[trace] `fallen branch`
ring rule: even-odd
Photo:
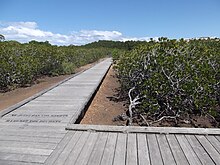
[[[177,119],[178,115],[174,116],[164,116],[157,120],[150,123],[148,124],[151,125],[155,123],[159,122],[165,119],[175,119],[176,124],[177,123]]]
[[[141,114],[140,115],[140,116],[144,121],[147,125],[148,126],[150,126],[145,117]]]

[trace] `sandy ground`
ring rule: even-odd
[[[60,75],[62,76],[52,77],[45,77],[37,80],[38,83],[35,84],[29,87],[22,88],[18,88],[14,90],[4,93],[0,93],[0,110],[2,110],[19,102],[41,91],[50,87],[67,78],[71,76],[72,75]],[[98,62],[96,62],[94,63],[88,64],[79,68],[76,69],[76,73],[89,68]]]
[[[111,67],[102,84],[100,88],[94,98],[86,113],[84,117],[81,121],[80,124],[84,124],[103,125],[125,125],[125,121],[113,121],[114,118],[119,115],[125,112],[126,111],[126,107],[124,106],[124,102],[118,101],[117,100],[117,94],[118,94],[117,90],[120,86],[119,82],[118,82],[116,77],[115,72],[112,67]]]

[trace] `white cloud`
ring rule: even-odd
[[[0,22],[0,34],[3,34],[7,40],[16,40],[20,42],[28,42],[32,40],[43,41],[48,41],[52,44],[63,45],[69,45],[71,44],[76,45],[80,45],[100,40],[111,40],[118,41],[139,40],[148,40],[151,38],[147,37],[138,38],[134,37],[132,38],[124,36],[121,32],[115,31],[111,31],[89,30],[82,30],[77,32],[75,31],[67,35],[63,34],[55,33],[49,32],[51,31],[46,31],[39,29],[36,22],[10,22],[4,23]]]

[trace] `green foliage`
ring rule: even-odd
[[[190,114],[211,114],[214,116],[220,115],[216,111],[216,106],[220,105],[220,43],[219,39],[193,40],[186,41],[182,39],[180,40],[170,40],[166,38],[160,38],[158,42],[154,41],[151,41],[135,49],[120,56],[117,67],[120,80],[124,93],[128,93],[129,89],[134,88],[132,92],[132,98],[136,97],[140,98],[136,110],[137,113],[142,113],[146,114],[155,120],[159,119],[163,116],[172,116],[181,117],[181,115]]]
[[[32,41],[28,43],[24,44],[14,41],[5,41],[0,43],[0,90],[4,91],[8,90],[12,87],[17,86],[24,86],[31,83],[39,77],[45,75],[53,76],[65,74],[69,74],[74,73],[76,68],[86,64],[94,62],[101,58],[105,57],[109,54],[111,54],[111,49],[103,48],[90,48],[71,46],[53,46],[48,42],[42,42]]]
[[[89,48],[101,48],[99,47],[107,48],[116,49],[127,50],[131,50],[140,45],[146,43],[146,41],[124,41],[126,42],[118,41],[111,41],[105,40],[101,40],[96,42],[90,43],[85,45],[84,47]]]

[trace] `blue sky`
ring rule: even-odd
[[[26,42],[33,39],[42,41],[47,40],[54,44],[64,45],[73,44],[83,44],[101,39],[108,39],[125,41],[126,40],[146,40],[150,37],[156,38],[162,36],[172,38],[188,38],[209,36],[210,37],[220,37],[220,0],[107,0],[22,0],[0,0],[0,33],[6,36],[7,40],[17,40],[21,42]]]

